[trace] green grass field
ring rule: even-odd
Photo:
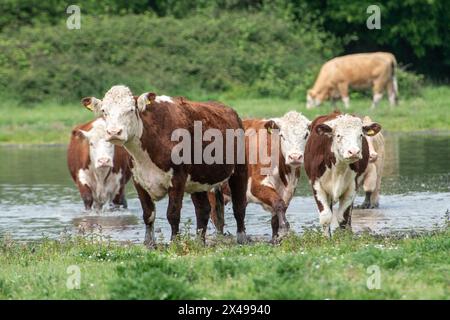
[[[262,243],[239,246],[228,238],[206,247],[185,235],[169,245],[150,251],[139,245],[127,245],[96,241],[91,238],[67,238],[63,241],[44,241],[37,243],[20,244],[7,239],[0,240],[0,299],[231,299],[448,299],[450,293],[449,264],[450,236],[448,228],[439,232],[418,237],[397,239],[361,235],[357,236],[344,232],[335,234],[332,240],[325,239],[320,232],[312,230],[301,236],[291,235],[279,246]],[[69,289],[66,285],[74,276],[71,265],[80,270],[80,289]],[[377,276],[372,273],[375,268],[379,270],[379,289],[373,288]],[[372,290],[366,285],[372,283]]]
[[[0,143],[17,144],[67,143],[70,135],[70,131],[75,125],[88,121],[93,115],[77,103],[60,105],[53,102],[46,103],[27,108],[19,105],[13,101],[3,100],[0,104]],[[364,98],[352,99],[349,111],[361,115],[369,115],[375,120],[382,124],[385,130],[396,131],[450,130],[450,86],[445,86],[424,88],[422,96],[409,99],[401,98],[399,107],[391,108],[385,98],[376,110],[370,110],[371,98]],[[264,98],[260,99],[245,99],[222,96],[213,97],[235,108],[242,117],[264,117],[279,116],[290,110],[296,110],[301,112],[311,119],[318,115],[330,112],[334,109],[329,102],[313,110],[306,110],[303,97],[296,101]],[[342,103],[337,103],[338,108],[343,109]]]

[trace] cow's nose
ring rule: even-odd
[[[353,149],[349,149],[348,152],[349,157],[353,157],[360,156],[361,151],[360,150],[360,149],[355,148]]]
[[[97,161],[98,165],[101,166],[109,166],[111,163],[111,159],[109,158],[103,157],[105,158],[99,158]]]
[[[115,129],[108,129],[106,130],[108,135],[111,136],[120,136],[122,132],[122,129],[117,129],[113,128]]]
[[[289,155],[289,160],[294,161],[299,161],[301,160],[303,156],[299,153],[293,153]]]

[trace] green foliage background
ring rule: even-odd
[[[369,3],[348,1],[250,0],[182,0],[80,1],[81,14],[81,30],[67,30],[66,25],[68,2],[60,0],[41,1],[35,0],[4,0],[0,4],[0,95],[28,104],[49,100],[61,103],[78,101],[80,97],[90,95],[102,96],[110,86],[120,83],[127,84],[136,94],[150,90],[172,95],[185,95],[196,99],[213,98],[219,94],[230,98],[271,97],[304,99],[306,90],[311,86],[322,63],[330,58],[348,52],[382,50],[392,51],[401,63],[409,64],[409,69],[427,73],[434,78],[446,80],[450,64],[448,29],[449,13],[444,1],[383,1],[379,4],[382,11],[382,30],[369,31],[364,24],[368,16],[365,11]],[[400,93],[405,96],[417,94],[422,78],[411,73],[400,72]]]

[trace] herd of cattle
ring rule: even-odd
[[[247,203],[258,203],[272,215],[273,240],[280,239],[289,229],[286,212],[300,177],[300,171],[302,164],[308,177],[319,212],[319,219],[325,235],[330,236],[330,224],[335,218],[341,228],[350,228],[353,204],[358,188],[363,187],[366,197],[360,208],[377,208],[384,160],[384,143],[380,125],[367,117],[362,118],[337,111],[310,120],[300,113],[291,111],[279,118],[242,120],[233,109],[218,102],[193,102],[181,97],[158,96],[150,92],[135,97],[127,86],[119,85],[111,88],[101,100],[93,97],[83,98],[82,104],[97,115],[94,120],[73,129],[68,151],[68,164],[71,175],[79,190],[86,209],[99,209],[108,204],[126,209],[125,186],[132,177],[143,211],[143,219],[146,226],[145,244],[152,247],[155,243],[154,224],[156,215],[154,202],[168,195],[167,218],[170,224],[173,238],[179,233],[180,215],[184,193],[189,193],[195,208],[197,228],[204,239],[209,219],[213,221],[218,232],[223,232],[224,221],[223,208],[227,201],[231,201],[237,226],[237,241],[242,244],[248,240],[245,231],[245,215]],[[374,85],[374,104],[378,101],[382,90],[387,88],[391,102],[396,102],[395,57],[386,53],[353,55],[334,59],[324,65],[314,87],[308,94],[308,103],[317,104],[325,99],[340,96],[348,106],[348,86]],[[173,139],[173,131],[181,128],[195,136],[194,123],[201,121],[203,132],[213,129],[222,134],[224,148],[219,154],[220,160],[212,163],[190,161],[175,164],[171,155],[178,142]],[[269,139],[256,138],[256,148],[270,150],[274,141],[280,146],[279,159],[269,172],[264,172],[262,163],[250,161],[252,150],[250,133],[265,131]],[[226,135],[229,129],[245,132],[245,144],[235,143],[236,136]],[[230,153],[235,160],[241,151],[245,153],[245,162],[227,162]],[[233,139],[232,150],[225,148],[228,139]],[[205,141],[201,145],[201,153],[209,146]],[[383,70],[381,61],[388,61],[384,65],[387,69]],[[345,62],[341,69],[339,59]],[[339,202],[337,210],[331,208]],[[352,73],[345,78],[345,71]]]

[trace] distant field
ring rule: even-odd
[[[20,244],[7,239],[0,239],[0,299],[239,299],[446,299],[450,296],[448,253],[450,249],[449,228],[439,232],[414,238],[384,238],[365,235],[356,236],[345,232],[336,233],[331,241],[323,237],[320,232],[311,230],[300,236],[290,235],[279,247],[264,243],[257,243],[241,246],[228,239],[207,247],[185,235],[168,246],[150,251],[139,245],[121,245],[105,242],[96,242],[95,237],[73,238],[62,241],[41,241],[37,243]],[[80,289],[70,289],[71,280],[77,268],[80,272]]]
[[[18,105],[12,101],[1,101],[0,106],[0,143],[25,144],[54,143],[67,143],[70,135],[70,130],[77,124],[85,122],[92,118],[92,114],[83,108],[77,103],[62,105],[50,102],[27,108]],[[400,96],[400,106],[391,108],[385,98],[375,111],[369,109],[371,102],[369,98],[352,99],[349,111],[361,115],[369,115],[381,124],[385,130],[398,131],[450,130],[450,86],[441,86],[437,87],[426,87],[421,97],[410,99]],[[296,110],[302,112],[311,119],[318,115],[326,113],[333,109],[329,102],[313,110],[306,110],[303,97],[297,101],[265,98],[261,99],[235,99],[227,97],[217,97],[217,99],[235,108],[243,118],[248,117],[266,117],[279,116],[290,110]],[[343,109],[342,103],[337,103],[338,108]]]

